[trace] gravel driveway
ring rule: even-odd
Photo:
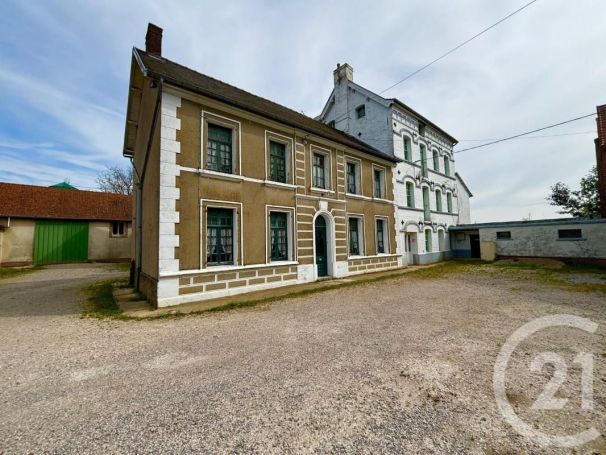
[[[535,317],[563,313],[587,317],[600,324],[596,335],[579,334],[566,328],[552,329],[524,343],[512,363],[518,370],[509,375],[508,394],[519,414],[546,432],[572,433],[593,424],[602,434],[606,432],[605,393],[606,389],[605,294],[595,291],[579,292],[510,272],[487,273],[482,265],[425,280],[413,273],[395,279],[311,295],[245,310],[154,321],[103,321],[79,318],[79,289],[89,282],[117,274],[116,269],[107,265],[87,265],[76,267],[55,267],[0,283],[0,454],[55,453],[411,453],[569,453],[564,449],[544,449],[516,433],[505,421],[497,409],[492,388],[493,365],[501,345],[514,330]],[[530,372],[521,366],[535,351],[556,350],[570,362],[579,348],[594,353],[594,409],[582,410],[579,405],[578,368],[570,367],[568,378],[558,395],[570,397],[569,408],[546,416],[528,409],[550,377],[549,371]],[[602,436],[579,449],[581,453],[606,453],[606,441]]]

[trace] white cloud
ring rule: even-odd
[[[78,172],[90,173],[82,180],[90,183],[97,165],[123,162],[121,151],[131,46],[143,47],[147,20],[164,27],[163,52],[168,58],[312,116],[320,111],[332,87],[332,72],[337,62],[353,64],[355,81],[378,92],[522,5],[524,1],[487,2],[482,0],[389,1],[370,3],[361,0],[333,2],[314,0],[307,2],[237,1],[219,5],[209,1],[159,1],[74,3],[56,0],[37,4],[6,2],[0,7],[0,25],[11,23],[0,31],[0,43],[9,51],[0,71],[2,96],[15,102],[0,106],[0,120],[17,112],[22,119],[30,111],[59,124],[63,130],[30,141],[14,136],[0,125],[1,137],[28,144],[46,161],[54,159],[52,179],[77,165]],[[586,0],[581,4],[564,0],[540,1],[386,94],[400,98],[459,139],[499,138],[591,112],[605,101],[606,62],[601,44],[606,40],[606,3],[601,0]],[[544,200],[550,185],[560,180],[575,186],[595,161],[592,135],[578,135],[515,141],[458,154],[456,167],[473,191],[472,216],[473,220],[518,219],[531,213],[533,218],[558,216]],[[592,118],[548,132],[552,133],[594,130]],[[29,159],[16,156],[11,165],[23,160],[19,170],[24,176]],[[459,149],[476,143],[463,143]]]

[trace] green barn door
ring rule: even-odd
[[[88,259],[88,222],[60,221],[37,221],[35,227],[34,256],[34,263],[39,264],[62,263],[71,262],[82,262]]]

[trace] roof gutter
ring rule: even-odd
[[[395,104],[404,109],[408,111],[414,116],[415,116],[424,123],[436,130],[441,134],[445,136],[452,141],[452,146],[456,145],[459,141],[455,138],[442,129],[426,118],[411,108],[396,98],[392,98],[390,104],[393,105]]]
[[[357,147],[353,145],[347,145],[321,133],[302,130],[300,126],[291,123],[267,113],[239,105],[230,100],[225,99],[219,96],[203,92],[197,92],[191,88],[171,78],[164,79],[163,75],[148,70],[148,76],[155,76],[168,83],[186,91],[200,94],[235,107],[270,119],[275,121],[306,132],[307,134],[316,135],[332,142],[340,144],[350,148],[355,149],[373,156],[395,163],[401,162],[402,160],[394,156],[385,153],[365,143],[361,144]],[[352,142],[358,141],[363,142],[352,136],[348,135]],[[347,134],[341,131],[338,133]]]

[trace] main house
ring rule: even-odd
[[[353,82],[353,68],[345,63],[334,70],[334,88],[318,119],[400,159],[394,174],[398,252],[405,256],[408,263],[423,264],[452,257],[454,248],[450,248],[449,227],[459,224],[470,223],[469,199],[472,195],[460,176],[455,170],[453,148],[457,142],[455,138],[396,98],[385,98]]]
[[[137,181],[136,190],[135,268],[137,289],[158,306],[168,306],[292,284],[310,282],[326,276],[338,277],[399,267],[403,263],[396,249],[396,233],[392,170],[400,159],[321,122],[170,61],[161,55],[162,29],[149,24],[145,51],[133,48],[125,136],[124,155],[132,160]]]

